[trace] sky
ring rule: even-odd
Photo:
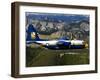
[[[89,21],[89,15],[85,15],[79,14],[81,15],[73,14],[65,14],[51,13],[38,13],[34,12],[36,13],[32,12],[26,12],[25,14],[27,19],[43,20],[51,21],[60,22],[58,21],[67,22],[71,22],[84,20]]]

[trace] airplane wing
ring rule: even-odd
[[[26,41],[26,44],[36,43],[36,41]]]
[[[72,43],[71,42],[59,41],[57,43],[58,46],[68,46]]]

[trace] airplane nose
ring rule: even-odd
[[[88,43],[85,41],[83,41],[83,44],[85,48],[88,48]]]

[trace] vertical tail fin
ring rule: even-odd
[[[27,41],[36,40],[40,40],[40,39],[36,30],[32,24],[29,24],[29,25],[26,31],[27,36],[26,39]]]

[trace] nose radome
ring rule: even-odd
[[[85,41],[83,41],[83,44],[85,48],[88,48],[88,43]]]

